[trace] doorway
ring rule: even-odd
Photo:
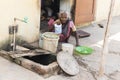
[[[95,10],[96,0],[76,0],[75,7],[75,12],[74,10],[75,14],[75,25],[79,25],[83,24],[88,23],[94,20]]]
[[[60,0],[41,0],[41,17],[40,21],[41,19],[40,26],[40,30],[41,32],[45,32],[48,31],[48,22],[50,18],[58,19],[56,18],[58,18],[58,14],[60,9],[59,10],[60,6]]]

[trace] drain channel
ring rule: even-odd
[[[45,65],[49,65],[51,63],[56,61],[56,56],[51,54],[45,54],[41,55],[31,56],[24,56],[24,58],[28,59],[40,64]]]

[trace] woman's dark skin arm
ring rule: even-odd
[[[75,37],[76,42],[76,46],[79,46],[79,36],[78,36],[76,31],[74,31],[73,34]]]

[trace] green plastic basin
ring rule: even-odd
[[[79,46],[75,48],[75,52],[76,50],[77,54],[81,54],[86,55],[91,54],[93,51],[93,49],[89,47],[85,46]]]

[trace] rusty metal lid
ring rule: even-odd
[[[59,52],[57,55],[57,61],[59,65],[63,71],[70,75],[75,75],[79,73],[79,65],[75,59],[72,55],[66,52]]]

